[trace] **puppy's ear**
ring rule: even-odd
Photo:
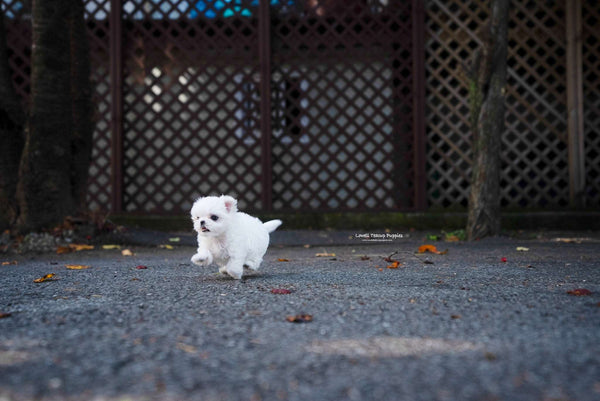
[[[237,200],[230,196],[224,195],[220,197],[223,202],[224,202],[225,206],[226,209],[228,213],[233,213],[237,212]]]

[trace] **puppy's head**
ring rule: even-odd
[[[207,236],[218,236],[226,232],[231,218],[237,211],[237,201],[231,196],[222,195],[221,197],[211,196],[200,198],[194,202],[191,211],[191,216],[195,231]]]

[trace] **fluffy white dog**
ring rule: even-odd
[[[269,233],[275,231],[281,224],[281,220],[273,220],[263,223],[259,219],[238,211],[237,206],[237,200],[230,196],[223,195],[219,197],[211,196],[200,198],[194,202],[191,211],[191,216],[197,236],[198,246],[197,253],[190,259],[195,265],[207,266],[215,262],[219,267],[219,272],[228,274],[235,279],[241,279],[244,266],[254,270],[258,269],[269,243]]]

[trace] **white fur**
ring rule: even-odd
[[[207,266],[215,262],[219,267],[219,272],[228,274],[235,279],[241,279],[244,266],[254,270],[258,269],[269,243],[269,234],[283,223],[279,220],[273,220],[263,223],[259,219],[238,211],[236,200],[230,196],[223,195],[219,197],[213,196],[200,198],[193,203],[191,213],[194,229],[197,233],[198,247],[197,252],[190,260],[195,264],[201,266]]]

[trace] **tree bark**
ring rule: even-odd
[[[32,46],[31,105],[29,120],[27,125],[25,146],[20,165],[17,195],[20,208],[20,214],[17,225],[20,231],[36,231],[60,222],[75,208],[70,184],[71,134],[72,127],[71,108],[69,25],[72,1],[68,0],[34,0],[32,10],[32,26],[33,42]]]
[[[4,15],[0,10],[0,232],[8,229],[14,222],[18,214],[18,209],[15,194],[17,188],[19,163],[23,147],[23,129],[25,118],[20,101],[14,89],[9,66],[4,23]]]
[[[500,156],[501,136],[505,128],[504,116],[505,106],[504,92],[506,83],[508,18],[509,0],[491,0],[491,16],[487,32],[484,33],[482,49],[476,52],[468,75],[469,81],[469,96],[474,156],[472,171],[467,228],[467,238],[471,240],[499,234],[500,230]]]

